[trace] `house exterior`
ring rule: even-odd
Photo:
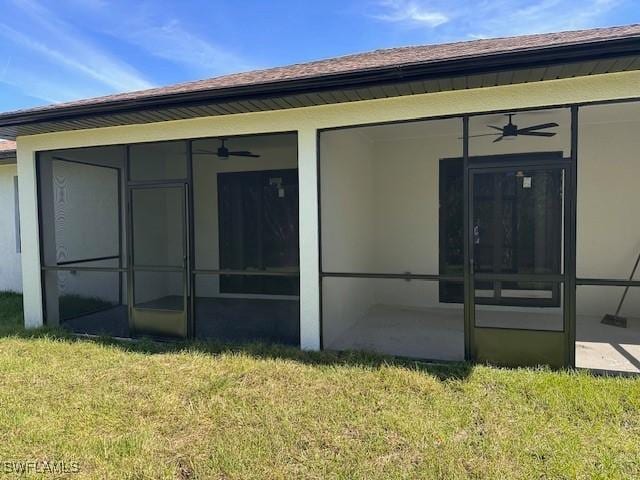
[[[287,343],[306,349],[357,349],[431,360],[467,360],[508,365],[548,365],[640,372],[640,280],[630,274],[640,251],[640,217],[637,213],[640,171],[640,25],[385,50],[8,113],[0,115],[0,136],[17,139],[25,325],[62,325],[78,333]],[[600,321],[607,313],[626,318],[626,327]]]
[[[16,145],[14,141],[0,140],[0,203],[4,207],[0,213],[0,252],[0,291],[7,291],[20,292],[22,288],[19,216],[18,185],[16,158]]]

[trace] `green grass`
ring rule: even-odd
[[[12,292],[0,292],[0,334],[4,334],[9,332],[13,332],[21,330],[21,326],[23,322],[22,307],[22,296]]]
[[[18,327],[20,299],[15,295],[0,295],[0,318],[5,325],[0,341],[0,460],[79,462],[80,472],[70,478],[111,478],[118,479],[173,478],[255,479],[328,478],[481,478],[640,478],[640,379],[595,377],[582,373],[526,369],[510,370],[462,364],[437,366],[363,354],[303,353],[293,349],[261,345],[238,347],[210,344],[117,343],[109,340],[82,341],[55,331],[24,332]]]

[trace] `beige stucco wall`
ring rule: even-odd
[[[301,304],[301,343],[303,348],[317,349],[319,345],[319,307],[316,133],[321,128],[418,118],[434,116],[561,104],[637,96],[640,82],[640,72],[619,73],[537,83],[448,92],[269,112],[262,112],[140,125],[47,134],[18,138],[18,167],[20,178],[20,198],[22,208],[23,250],[29,252],[22,258],[25,298],[25,322],[28,327],[42,324],[42,309],[38,254],[39,250],[35,179],[35,152],[40,150],[161,140],[286,131],[298,131],[300,195]]]

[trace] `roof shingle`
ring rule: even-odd
[[[0,152],[7,153],[9,153],[16,150],[16,142],[7,140],[0,140]]]
[[[479,57],[504,53],[543,49],[553,47],[587,44],[635,37],[640,38],[640,24],[630,25],[595,29],[467,41],[453,43],[391,48],[286,66],[227,75],[191,82],[162,87],[38,107],[6,113],[6,115],[26,112],[43,112],[71,107],[106,104],[119,101],[136,100],[143,100],[166,95],[218,90],[228,88],[283,82],[373,70],[386,67],[397,67]]]

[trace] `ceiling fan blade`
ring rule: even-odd
[[[469,135],[469,138],[481,137],[490,136],[499,136],[503,134],[501,133],[491,133],[487,134],[483,134],[473,135]],[[458,137],[458,140],[460,140],[464,138],[465,137]]]
[[[230,153],[229,151],[229,156],[248,157],[254,158],[258,158],[261,156],[258,154],[254,154],[248,151],[231,151]]]
[[[228,151],[228,156],[250,157],[253,158],[260,158],[260,154],[254,154],[248,151]],[[220,157],[222,156],[216,151],[198,150],[193,152],[193,154],[200,155],[214,155]]]
[[[552,123],[540,124],[522,128],[523,129],[518,129],[518,133],[526,132],[530,131],[535,130],[545,129],[559,126],[557,123],[553,122]]]
[[[504,137],[502,134],[501,136],[494,140],[492,143],[496,143],[502,141]]]
[[[193,154],[204,155],[217,155],[217,153],[216,151],[198,150],[197,151],[193,151]]]
[[[551,137],[555,136],[557,132],[547,132],[529,131],[523,132],[519,131],[517,135],[530,136]]]
[[[504,128],[502,127],[500,127],[492,125],[487,125],[487,127],[492,128],[501,132],[502,132]]]

